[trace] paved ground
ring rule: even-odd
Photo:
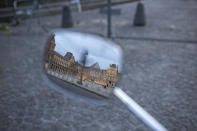
[[[181,0],[165,1],[159,0],[157,1],[149,0],[145,2],[147,21],[147,26],[138,28],[132,26],[132,23],[135,10],[136,4],[129,4],[116,7],[122,9],[123,14],[120,16],[113,17],[113,31],[114,41],[123,48],[125,59],[124,69],[121,83],[121,87],[135,100],[170,130],[177,131],[191,131],[196,130],[197,114],[197,94],[197,65],[197,26],[195,25],[197,8],[196,6],[197,2],[193,0]],[[114,97],[106,102],[109,103],[102,106],[98,106],[82,102],[52,88],[43,80],[41,59],[43,55],[44,46],[46,41],[47,33],[45,33],[37,27],[36,23],[32,24],[32,30],[25,33],[26,21],[20,27],[11,29],[16,30],[20,30],[24,33],[9,34],[4,32],[0,32],[0,39],[1,43],[0,54],[0,126],[0,130],[8,130],[12,131],[25,130],[53,130],[80,130],[84,131],[101,130],[123,131],[132,130],[136,131],[149,130],[146,126],[131,113],[126,108],[119,100]],[[106,34],[106,28],[105,16],[99,15],[97,10],[78,14],[74,13],[75,27],[71,30],[76,30],[102,34]],[[57,16],[43,18],[42,23],[48,26],[49,30],[59,27],[61,18],[58,14]]]

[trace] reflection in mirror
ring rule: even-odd
[[[122,54],[120,48],[116,45],[115,45],[110,41],[100,37],[88,34],[84,34],[77,32],[60,31],[52,34],[49,41],[48,46],[45,64],[46,71],[49,76],[57,78],[57,79],[68,83],[86,90],[87,91],[95,93],[99,95],[106,96],[111,93],[114,88],[118,84],[122,65]]]

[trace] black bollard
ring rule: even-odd
[[[134,19],[134,24],[133,22],[134,26],[145,26],[146,25],[146,21],[144,9],[144,6],[140,1],[137,6],[136,13]]]
[[[62,17],[62,28],[69,28],[73,26],[71,12],[69,7],[68,6],[64,6],[63,8]]]

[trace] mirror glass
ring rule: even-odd
[[[122,68],[122,52],[119,46],[118,46],[111,41],[106,39],[99,36],[83,33],[71,31],[56,31],[51,34],[49,39],[47,43],[47,46],[45,54],[45,60],[44,65],[47,76],[55,83],[65,89],[71,90],[71,91],[79,94],[83,91],[92,94],[107,97],[111,94],[113,89],[117,86],[119,81]]]

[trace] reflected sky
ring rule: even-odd
[[[88,51],[87,61],[86,66],[89,66],[97,62],[99,65],[101,69],[106,69],[108,68],[110,64],[114,64],[118,65],[119,72],[120,70],[121,72],[122,64],[122,53],[120,48],[112,43],[111,41],[107,41],[99,37],[92,35],[79,33],[75,32],[60,31],[56,32],[55,33],[55,40],[56,44],[55,51],[62,55],[63,57],[67,52],[71,52],[74,55],[75,59],[75,61],[80,61],[81,56],[84,51]]]

